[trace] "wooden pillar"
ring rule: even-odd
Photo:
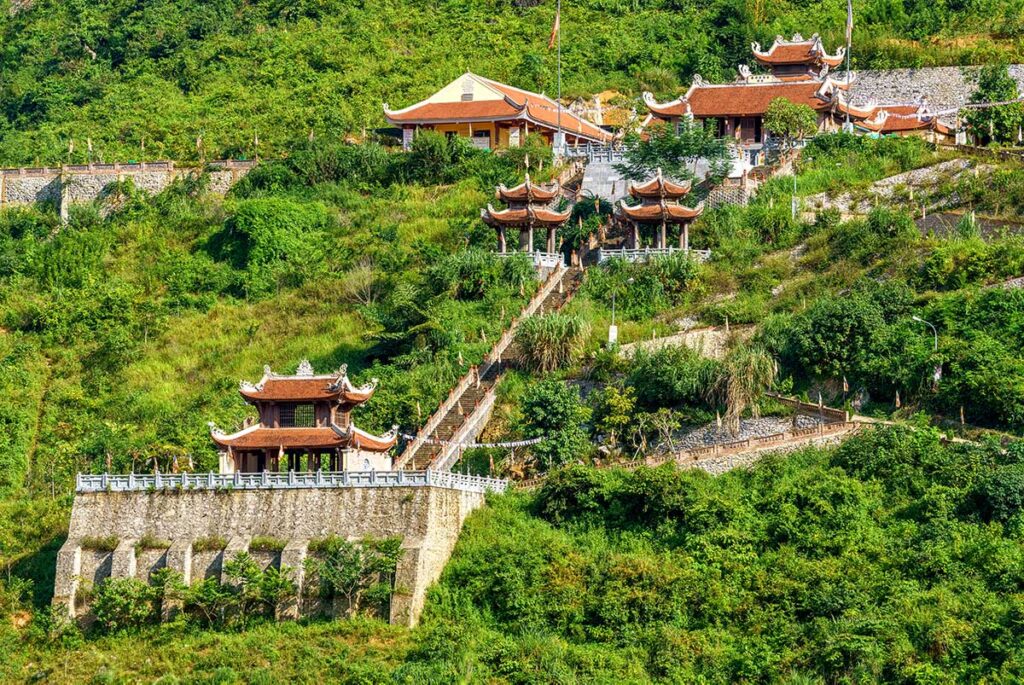
[[[549,253],[554,253],[555,251],[556,230],[553,226],[548,228],[547,244],[546,251]]]
[[[503,254],[507,251],[505,226],[500,226],[497,228],[498,238],[498,246],[499,252]]]

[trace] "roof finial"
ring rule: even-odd
[[[300,362],[296,371],[296,376],[314,376],[314,371],[311,364],[308,359],[302,359]]]

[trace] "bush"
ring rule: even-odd
[[[721,364],[700,355],[686,346],[663,346],[653,351],[638,348],[626,382],[635,389],[638,402],[648,409],[686,405],[695,407],[705,405],[713,392],[721,373]]]
[[[1012,464],[999,467],[985,479],[981,483],[977,493],[977,498],[979,510],[988,520],[1006,521],[1024,512],[1024,464]]]
[[[100,584],[93,599],[92,608],[99,626],[106,632],[111,633],[134,630],[156,620],[158,613],[158,605],[159,597],[153,588],[141,581],[133,578],[110,578]]]
[[[535,315],[521,322],[516,332],[515,341],[519,355],[527,367],[539,373],[548,373],[567,366],[579,357],[590,330],[589,324],[577,315],[556,312],[548,314]]]

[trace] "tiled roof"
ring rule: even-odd
[[[690,192],[692,184],[689,180],[680,184],[664,178],[659,171],[658,175],[648,181],[639,184],[631,183],[629,192],[633,197],[660,198],[678,198],[684,196]]]
[[[331,427],[301,428],[270,428],[258,426],[232,435],[213,433],[213,439],[218,445],[241,449],[313,448],[334,448],[347,446],[350,438],[346,435],[340,434]]]
[[[827,64],[832,67],[839,66],[846,52],[841,48],[833,56],[826,53],[819,36],[815,34],[808,41],[796,34],[790,41],[784,40],[780,35],[776,37],[771,47],[767,51],[762,51],[759,44],[753,43],[752,50],[756,60],[767,65],[791,65],[804,64],[813,65],[819,63]]]
[[[506,203],[531,201],[545,203],[552,201],[558,194],[560,189],[557,183],[546,185],[539,185],[532,183],[528,175],[523,183],[511,188],[499,185],[496,192],[497,197]]]
[[[342,388],[329,389],[336,379],[329,377],[297,378],[290,377],[283,378],[267,378],[262,384],[262,389],[254,389],[243,388],[241,392],[243,396],[261,400],[280,401],[297,401],[301,400],[310,401],[334,399],[339,397],[342,393]]]
[[[462,78],[473,78],[505,96],[505,100],[475,100],[439,103],[425,101],[397,111],[385,109],[386,118],[393,123],[430,123],[524,119],[549,129],[556,129],[559,125],[568,135],[582,137],[599,142],[608,142],[613,136],[594,124],[579,117],[546,96],[510,86],[472,74],[467,74]]]
[[[822,81],[813,80],[776,83],[740,83],[720,85],[694,85],[684,98],[662,105],[649,103],[650,110],[656,115],[667,117],[680,117],[691,113],[696,117],[737,116],[758,116],[764,114],[772,100],[782,97],[795,103],[807,105],[820,112],[829,108],[829,102],[816,95],[823,85]]]
[[[571,212],[571,208],[561,212],[548,209],[535,207],[519,209],[496,210],[489,204],[487,209],[482,211],[481,215],[484,221],[489,224],[498,224],[508,226],[528,226],[531,222],[536,226],[559,226],[569,219]]]
[[[698,217],[703,211],[703,202],[692,208],[673,203],[656,203],[644,204],[633,207],[620,203],[622,210],[630,220],[641,222],[657,222],[664,221],[668,222],[689,220]]]
[[[458,121],[489,121],[497,119],[513,119],[519,117],[523,109],[521,105],[517,106],[505,100],[486,100],[480,101],[437,103],[427,103],[399,112],[391,112],[386,115],[389,120],[396,123],[426,123]]]

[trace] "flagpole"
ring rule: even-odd
[[[561,39],[561,31],[560,16],[561,0],[558,0],[556,8],[556,20],[558,23],[556,39],[557,43],[557,136],[559,145],[564,146],[561,122],[562,107],[561,98]]]
[[[852,8],[852,0],[847,0],[848,10],[846,33],[846,86],[846,93],[847,103],[845,121],[845,129],[850,129],[850,115],[849,106],[852,101],[852,94],[850,90],[850,83],[851,79],[850,68],[850,64],[852,45],[853,15]]]

